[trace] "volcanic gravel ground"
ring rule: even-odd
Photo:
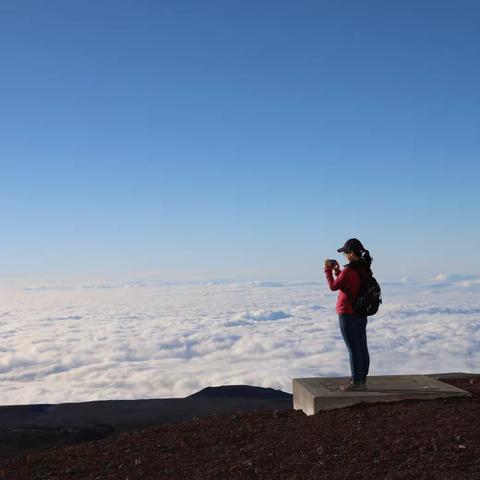
[[[309,416],[295,410],[259,411],[203,417],[180,423],[153,427],[100,440],[49,450],[20,457],[0,459],[0,478],[24,480],[83,479],[190,479],[381,479],[385,480],[408,479],[470,479],[480,479],[480,377],[442,380],[473,393],[473,397],[430,400],[408,400],[394,403],[362,404]]]

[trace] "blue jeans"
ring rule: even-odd
[[[367,344],[366,332],[367,320],[367,316],[351,313],[339,313],[339,319],[340,329],[349,353],[351,373],[353,382],[358,383],[364,383],[368,374],[370,359]]]

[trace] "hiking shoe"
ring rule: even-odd
[[[366,383],[354,384],[356,383],[351,382],[350,383],[342,385],[339,388],[340,391],[365,391],[366,389]]]

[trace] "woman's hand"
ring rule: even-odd
[[[337,274],[340,273],[340,267],[337,261],[335,260],[325,259],[324,262],[324,266],[333,268]]]

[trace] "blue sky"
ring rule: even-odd
[[[166,278],[252,278],[313,279],[322,274],[323,258],[341,257],[335,251],[350,237],[359,237],[374,257],[374,271],[383,279],[430,276],[440,272],[475,274],[480,270],[479,180],[480,126],[480,4],[476,1],[291,1],[78,1],[4,2],[0,8],[0,142],[2,222],[0,248],[1,275],[64,275],[141,272],[155,272]]]

